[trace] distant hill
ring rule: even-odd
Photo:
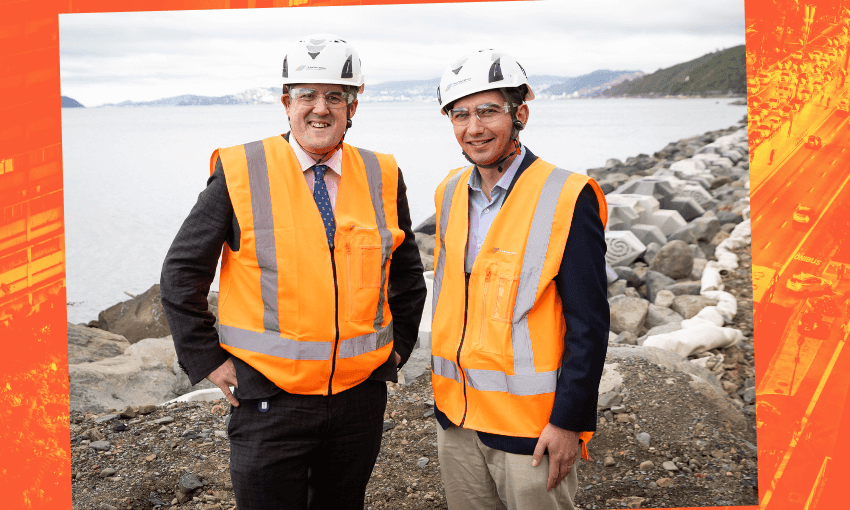
[[[142,107],[220,105],[261,104],[278,102],[281,94],[281,87],[270,87],[266,88],[256,88],[247,90],[240,93],[215,97],[186,94],[178,96],[150,101],[136,102],[127,100],[119,103],[112,103],[101,105],[105,107]]]
[[[741,45],[724,50],[704,55],[696,59],[648,74],[638,79],[624,82],[607,90],[605,96],[640,96],[647,97],[673,95],[699,95],[746,94],[746,63],[745,46]]]
[[[84,108],[84,105],[73,99],[69,97],[65,96],[61,96],[61,108]]]
[[[644,74],[639,71],[621,71],[599,70],[588,74],[576,77],[565,77],[549,75],[534,75],[527,77],[536,97],[542,98],[559,97],[589,97],[597,95],[607,88],[627,79],[633,79]],[[367,85],[364,94],[360,97],[365,101],[436,101],[436,90],[440,81],[439,77],[428,80],[402,81],[380,83],[373,85]]]
[[[644,76],[644,73],[640,71],[621,71],[597,70],[585,75],[573,78],[568,78],[561,82],[545,88],[545,93],[551,96],[562,96],[583,97],[594,96],[603,92],[607,89],[628,79],[634,79]]]

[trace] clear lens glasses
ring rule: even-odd
[[[493,122],[501,115],[510,112],[510,106],[508,102],[504,102],[501,106],[495,103],[487,103],[479,105],[475,108],[475,116],[483,123],[488,124]],[[469,123],[471,115],[467,108],[454,108],[447,113],[453,125],[463,126]]]
[[[348,92],[332,91],[324,93],[325,104],[330,108],[338,108],[353,103],[354,99],[354,95]],[[320,95],[316,90],[308,88],[295,88],[290,90],[289,94],[293,99],[298,101],[307,105],[315,105]]]

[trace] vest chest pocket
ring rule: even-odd
[[[498,278],[495,290],[495,301],[490,319],[495,321],[507,323],[512,322],[512,317],[516,298],[518,282],[519,278],[512,276],[500,276]]]
[[[345,250],[347,287],[348,291],[347,299],[348,303],[346,321],[359,321],[374,320],[376,316],[379,294],[381,290],[382,263],[383,259],[380,239],[358,237],[346,239]]]

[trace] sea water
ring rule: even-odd
[[[209,160],[213,149],[249,142],[289,131],[288,122],[282,105],[208,106],[62,109],[68,320],[80,324],[96,318],[99,311],[128,298],[125,291],[137,295],[159,281],[162,262],[173,238],[209,177]],[[730,105],[731,99],[609,99],[601,100],[535,100],[529,103],[530,117],[520,139],[536,156],[563,168],[585,174],[588,168],[604,166],[606,159],[651,154],[680,139],[735,125],[747,113],[744,105]],[[360,103],[345,141],[352,145],[394,155],[404,176],[414,227],[434,213],[434,190],[450,169],[466,165],[448,119],[439,113],[436,103]]]

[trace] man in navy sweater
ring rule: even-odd
[[[438,428],[438,450],[449,509],[488,509],[499,508],[572,509],[577,483],[575,464],[580,450],[586,458],[586,444],[596,427],[597,395],[607,348],[609,313],[606,288],[604,227],[608,209],[599,186],[591,179],[544,162],[518,141],[518,135],[528,122],[529,108],[525,101],[535,98],[522,68],[509,54],[485,49],[458,59],[446,69],[437,92],[442,113],[448,116],[464,155],[473,165],[450,174],[437,190],[437,248],[435,264],[432,340],[432,372]]]

